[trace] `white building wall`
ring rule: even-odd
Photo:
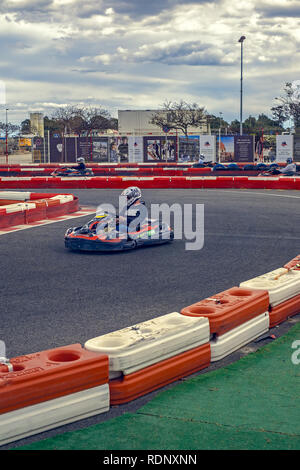
[[[124,134],[145,135],[150,133],[158,135],[164,135],[163,131],[159,127],[154,125],[149,122],[154,114],[158,112],[163,112],[162,110],[118,110],[118,130],[120,134]],[[190,128],[189,133],[193,134],[206,133],[210,133],[210,131],[206,125],[199,128]],[[172,133],[176,133],[175,129]]]

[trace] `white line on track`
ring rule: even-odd
[[[267,196],[280,197],[289,198],[293,198],[300,199],[300,196],[296,196],[283,194],[276,194],[267,192],[265,193],[250,191],[246,191],[242,189],[238,189],[238,188],[235,190],[231,190],[213,189],[209,189],[209,191],[227,192],[232,193],[239,194],[251,194]],[[267,190],[265,191],[269,191],[271,190]]]

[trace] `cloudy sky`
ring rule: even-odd
[[[9,120],[16,123],[28,118],[31,111],[40,111],[50,116],[58,106],[70,104],[100,105],[117,117],[117,109],[159,109],[165,100],[195,102],[217,116],[221,111],[225,120],[239,119],[240,81],[240,36],[245,34],[244,51],[244,118],[263,112],[271,116],[270,108],[274,103],[274,97],[280,95],[285,82],[300,79],[299,55],[300,47],[300,0],[217,0],[213,1],[165,0],[0,0],[0,41],[1,47],[0,66],[0,122],[5,120],[5,107],[9,108]],[[6,106],[1,91],[4,83],[6,91]]]

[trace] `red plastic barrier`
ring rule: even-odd
[[[74,344],[64,347],[48,350],[11,359],[10,361],[13,366],[13,372],[8,372],[6,366],[2,366],[0,370],[0,414],[84,390],[108,383],[108,377],[109,373],[108,364],[108,356],[88,351],[82,348],[80,344]]]
[[[298,295],[274,307],[270,307],[269,313],[270,323],[270,328],[271,328],[286,320],[289,317],[300,313],[300,295]]]
[[[1,209],[0,216],[0,229],[3,228],[7,228],[11,226],[22,225],[26,224],[25,215],[25,211],[21,211],[10,213],[7,214],[5,210],[5,214],[1,214],[2,210]]]
[[[126,403],[188,375],[192,374],[209,366],[211,358],[210,344],[208,343],[180,354],[176,356],[157,363],[131,374],[123,376],[120,378],[113,379],[109,382],[110,392],[110,404],[115,405]]]
[[[139,173],[136,177],[129,174],[127,178],[125,173],[123,176],[110,176],[112,173],[106,176],[97,176],[90,178],[63,178],[43,177],[21,178],[10,177],[4,178],[0,178],[0,188],[10,189],[33,188],[70,188],[74,189],[99,188],[123,189],[129,185],[135,185],[144,188],[152,189],[157,188],[237,188],[254,189],[280,189],[295,190],[300,189],[300,178],[277,178],[273,180],[270,178],[256,178],[233,176],[200,177],[199,178],[180,176],[177,171],[175,176],[166,176],[166,171],[162,171],[162,176],[156,176],[155,172],[151,173],[152,177],[148,176],[142,176],[143,173]]]
[[[79,201],[77,197],[74,197],[74,199],[65,203],[61,203],[59,199],[52,199],[46,200],[47,204],[46,210],[47,218],[51,218],[61,216],[79,210]]]
[[[30,224],[30,223],[42,220],[47,219],[47,205],[45,201],[44,201],[39,200],[34,203],[36,207],[32,209],[27,209],[25,212],[25,223]]]
[[[227,332],[253,318],[269,310],[269,295],[267,290],[261,290],[247,289],[238,287],[234,287],[186,307],[181,310],[181,314],[189,316],[201,316],[209,318],[210,329],[211,333],[221,335]]]
[[[290,261],[284,265],[284,268],[291,270],[290,269],[300,270],[300,259],[300,255],[298,255]],[[299,266],[297,266],[298,264]]]

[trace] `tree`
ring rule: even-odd
[[[165,101],[162,110],[155,113],[151,118],[150,123],[159,126],[163,131],[165,128],[179,130],[188,138],[188,131],[190,127],[200,127],[207,122],[207,115],[204,107],[199,107],[196,103],[190,104],[183,101],[178,102]]]
[[[25,119],[25,120],[21,122],[20,130],[21,134],[29,134],[31,133],[30,120],[31,119]]]
[[[212,133],[216,133],[218,132],[220,127],[223,128],[228,128],[230,124],[221,117],[216,116],[212,114],[211,115],[207,115],[208,123],[209,121],[211,131]]]
[[[48,123],[52,128],[59,132],[62,138],[62,143],[63,147],[62,152],[62,157],[64,161],[64,137],[70,134],[85,135],[87,140],[93,131],[104,131],[111,128],[112,125],[116,126],[116,121],[111,116],[109,112],[101,107],[83,107],[70,105],[65,107],[58,108],[52,116]]]
[[[272,107],[271,110],[273,114],[275,120],[281,125],[290,120],[292,121],[295,128],[300,126],[300,104],[299,87],[295,84],[290,82],[286,82],[283,90],[284,92],[283,96],[277,97],[275,99],[278,103],[277,105]]]
[[[0,122],[0,132],[5,135],[6,135],[6,131],[8,136],[15,134],[20,131],[20,126],[18,125],[13,124],[9,122],[7,124],[5,123]]]

